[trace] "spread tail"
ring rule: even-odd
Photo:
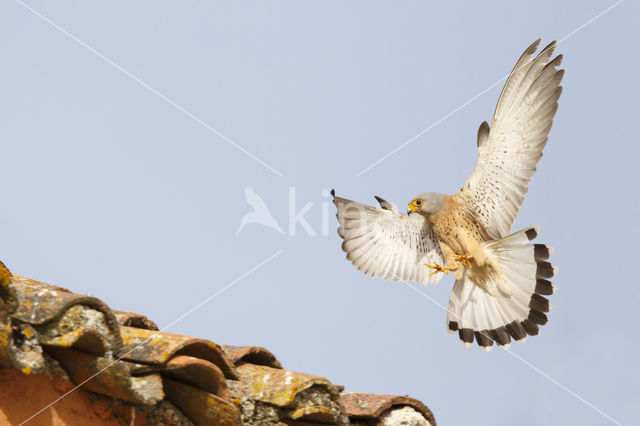
[[[500,346],[507,349],[512,339],[523,342],[529,336],[539,335],[539,325],[545,325],[548,320],[546,314],[552,306],[544,296],[553,294],[557,288],[548,280],[555,274],[556,268],[547,261],[554,249],[543,244],[529,244],[538,235],[538,228],[534,226],[512,234],[502,239],[485,242],[483,246],[487,255],[487,261],[492,263],[496,272],[489,277],[484,279],[481,285],[474,281],[473,272],[466,270],[462,278],[456,281],[451,295],[447,312],[447,325],[449,333],[458,332],[460,339],[465,347],[470,347],[475,338],[481,348],[486,351],[490,350],[494,341]]]

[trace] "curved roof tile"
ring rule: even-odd
[[[243,346],[221,345],[222,349],[228,358],[237,366],[245,363],[266,366],[274,368],[282,369],[282,366],[273,353],[262,347],[254,346]]]
[[[239,410],[229,401],[212,394],[165,377],[163,381],[164,386],[168,399],[198,425],[225,426],[231,426],[240,425],[241,423]]]
[[[109,333],[103,336],[113,354],[118,353],[122,344],[119,329],[119,325],[115,316],[108,306],[95,297],[75,294],[65,289],[36,281],[20,275],[14,275],[10,287],[18,305],[13,310],[11,317],[21,322],[35,326],[47,326],[47,323],[58,319],[74,306],[81,305],[100,312],[104,315],[104,321]]]
[[[131,375],[131,367],[127,361],[115,361],[69,348],[51,347],[47,351],[62,367],[67,373],[72,382],[76,385],[80,385],[83,389],[138,404],[147,405],[152,405],[162,400],[164,396],[160,374],[154,373],[135,377]]]
[[[423,415],[428,422],[433,426],[437,425],[435,419],[431,410],[418,400],[404,396],[397,396],[376,394],[356,393],[343,393],[340,395],[342,403],[346,409],[350,419],[378,419],[382,416],[389,410],[393,408],[407,406],[411,407]]]
[[[150,330],[159,330],[159,329],[155,322],[152,321],[143,315],[130,312],[125,312],[113,310],[115,316],[120,325]]]
[[[220,347],[210,341],[183,335],[159,331],[146,330],[132,327],[122,326],[120,329],[123,343],[122,354],[123,359],[137,362],[155,364],[164,364],[175,355],[186,355],[207,360],[218,366],[222,370],[226,377],[232,379],[237,377],[234,365],[225,356]]]

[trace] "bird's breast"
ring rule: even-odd
[[[456,254],[460,255],[468,253],[468,248],[464,242],[470,238],[480,243],[487,240],[488,238],[482,227],[476,220],[465,213],[462,203],[458,202],[451,196],[446,196],[442,209],[438,212],[428,217],[429,222],[437,238],[449,246]]]

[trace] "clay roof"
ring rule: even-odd
[[[160,331],[154,322],[142,315],[114,310],[95,297],[75,294],[69,290],[10,273],[0,261],[0,384],[0,422],[21,422],[61,396],[60,402],[44,410],[39,416],[48,416],[46,424],[72,424],[83,411],[72,407],[65,411],[63,403],[91,404],[94,410],[86,418],[99,414],[91,423],[101,424],[250,425],[356,424],[367,425],[398,425],[398,419],[410,418],[414,425],[436,425],[433,414],[423,403],[409,397],[347,393],[324,377],[285,370],[273,353],[264,348],[222,345],[203,339]],[[31,412],[19,412],[5,407],[26,407],[27,401],[32,402]],[[24,392],[37,392],[43,397],[25,399]],[[75,385],[80,385],[72,398],[65,395],[74,389]],[[17,387],[32,390],[16,392]],[[38,415],[31,420],[37,424]],[[44,389],[48,382],[53,387]]]

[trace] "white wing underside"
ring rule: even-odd
[[[457,195],[463,199],[467,208],[471,210],[484,226],[491,238],[498,239],[508,235],[528,190],[529,181],[535,172],[549,133],[562,89],[560,83],[565,71],[554,68],[561,64],[561,55],[550,61],[556,42],[551,43],[534,58],[531,57],[541,41],[537,40],[525,51],[515,66],[506,83],[500,96],[490,128],[485,121],[478,130],[478,161],[472,173]]]
[[[430,270],[424,263],[444,263],[439,244],[430,226],[424,217],[418,214],[411,215],[403,214],[384,200],[379,199],[382,209],[334,196],[334,202],[337,207],[337,215],[340,225],[338,232],[344,241],[342,247],[347,254],[347,258],[360,270],[368,275],[396,281],[413,281],[423,284],[434,283],[440,280],[442,274],[430,275]]]

